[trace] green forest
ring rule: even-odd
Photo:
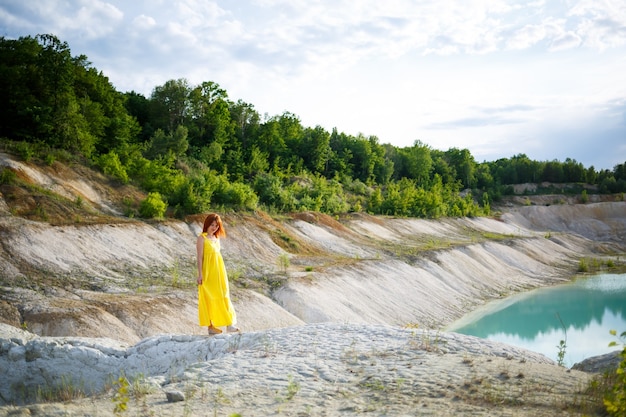
[[[259,114],[253,104],[230,100],[227,91],[211,80],[193,86],[185,79],[173,79],[154,87],[149,98],[139,93],[117,91],[107,77],[91,65],[85,55],[73,56],[68,44],[49,34],[12,39],[0,38],[0,93],[3,110],[0,114],[0,145],[26,160],[36,158],[49,164],[80,159],[120,184],[133,184],[147,194],[137,214],[145,218],[178,217],[214,210],[265,210],[271,213],[314,211],[335,215],[352,212],[427,218],[489,215],[492,203],[513,192],[512,184],[549,182],[579,184],[570,191],[586,195],[584,184],[595,185],[598,193],[624,193],[626,189],[626,162],[608,170],[597,170],[569,158],[564,161],[535,161],[522,154],[490,162],[477,162],[467,149],[435,150],[418,139],[408,148],[382,144],[376,136],[352,135],[316,126],[303,126],[297,115],[288,112],[272,116]]]

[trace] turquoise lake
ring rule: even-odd
[[[626,274],[604,274],[586,278],[581,278],[569,283],[530,291],[490,303],[471,313],[449,326],[446,330],[506,343],[540,353],[556,361],[558,357],[559,343],[567,337],[564,361],[565,366],[570,367],[586,358],[610,352],[618,348],[608,348],[609,342],[617,340],[608,333],[612,328],[619,334],[626,331]]]

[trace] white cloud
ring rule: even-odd
[[[584,0],[579,2],[569,11],[569,15],[581,20],[576,30],[584,40],[584,44],[592,48],[597,48],[601,50],[622,46],[626,44],[626,3],[619,0],[612,0],[596,1]]]
[[[538,43],[546,38],[547,34],[546,27],[542,24],[534,24],[532,25],[527,25],[516,31],[514,33],[506,42],[506,47],[510,49],[526,49]]]
[[[140,30],[147,30],[154,27],[156,25],[156,21],[152,17],[141,14],[133,19],[133,23],[136,28]]]
[[[553,39],[550,43],[549,51],[556,51],[568,49],[578,47],[581,43],[581,39],[576,33],[572,32],[566,32]]]
[[[46,26],[48,33],[52,32],[61,37],[71,37],[76,35],[90,39],[94,39],[107,35],[112,32],[123,17],[123,13],[116,7],[108,3],[96,0],[82,0],[74,3],[54,0],[43,2],[33,2],[38,7],[33,10],[38,22],[37,26],[42,29]]]

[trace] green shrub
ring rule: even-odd
[[[0,185],[5,184],[10,184],[14,183],[17,177],[16,173],[12,170],[7,168],[3,168],[0,172]]]
[[[48,153],[45,157],[45,162],[48,166],[52,166],[56,160],[56,158],[52,153]]]
[[[124,184],[127,184],[129,181],[129,177],[125,168],[122,164],[119,157],[116,152],[112,151],[108,153],[103,155],[98,158],[97,163],[101,168],[105,174],[111,176],[115,178]]]
[[[587,203],[589,200],[588,193],[587,195],[587,190],[583,190],[581,193],[581,202],[583,203]]]
[[[167,207],[167,203],[163,201],[163,200],[159,192],[152,192],[148,194],[146,199],[142,201],[140,205],[139,212],[140,216],[144,218],[163,218]]]
[[[29,143],[25,142],[18,142],[15,147],[16,152],[25,162],[29,162],[35,154],[35,150],[33,145]]]
[[[613,385],[609,391],[604,397],[603,401],[608,413],[613,416],[626,416],[626,331],[619,336],[619,338],[623,348],[620,354],[622,359],[616,371],[616,377]],[[610,347],[619,345],[617,341],[612,341],[609,345]],[[617,334],[615,330],[610,330],[611,335],[616,336]]]
[[[225,196],[224,204],[228,204],[238,208],[248,209],[253,210],[257,208],[258,198],[251,187],[246,184],[240,183],[230,183],[226,191]]]
[[[284,273],[286,273],[290,265],[290,260],[288,254],[284,253],[283,253],[282,254],[278,256],[277,263],[279,267],[283,272]]]

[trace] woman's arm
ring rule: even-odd
[[[197,255],[197,267],[198,271],[197,284],[201,286],[203,279],[202,273],[203,267],[203,261],[204,241],[204,237],[205,236],[199,235],[197,239],[196,245]]]

